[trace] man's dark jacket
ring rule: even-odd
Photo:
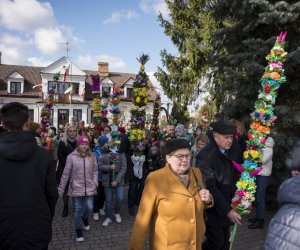
[[[196,159],[196,166],[200,168],[205,186],[211,193],[214,199],[214,205],[212,208],[206,209],[205,213],[206,217],[206,224],[224,227],[231,225],[227,215],[231,208],[231,200],[236,189],[235,185],[238,178],[238,173],[232,165],[232,160],[240,163],[242,154],[240,147],[236,139],[226,154],[222,153],[213,138],[212,141],[199,152]]]
[[[52,219],[54,215],[56,202],[58,198],[57,185],[55,175],[55,171],[53,167],[50,154],[43,147],[38,147],[35,139],[30,132],[22,131],[16,131],[14,132],[5,132],[0,135],[0,249],[13,250],[40,250],[45,248],[51,240],[52,232]]]

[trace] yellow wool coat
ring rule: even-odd
[[[162,250],[166,249],[171,250],[200,250],[205,229],[204,217],[203,212],[205,206],[199,195],[199,191],[196,180],[194,176],[195,175],[201,188],[203,188],[201,173],[198,168],[190,168],[189,172],[190,178],[190,182],[188,190],[173,172],[172,173],[168,165],[163,168],[154,172],[150,173],[146,180],[145,186],[137,215],[134,224],[130,244],[128,250],[144,250],[145,241],[148,239],[148,232],[150,229],[150,250]]]

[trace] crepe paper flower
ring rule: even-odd
[[[258,164],[255,162],[247,160],[245,160],[243,164],[244,168],[250,171],[252,171],[252,170],[257,168]]]
[[[110,154],[110,158],[111,164],[117,164],[119,161],[119,147],[121,142],[119,136],[119,130],[118,132],[120,113],[119,107],[120,97],[120,93],[118,85],[114,85],[113,89],[113,93],[112,93],[110,98],[109,99],[110,104],[110,108],[109,110],[112,116],[112,122],[111,127],[112,131],[111,133],[112,139],[110,149],[111,153]],[[115,174],[114,169],[113,172],[112,177],[114,181]]]
[[[246,187],[247,186],[247,182],[244,180],[240,180],[242,181],[238,181],[236,185],[238,186],[236,187],[243,189],[243,191]]]
[[[40,113],[41,121],[41,133],[45,133],[43,134],[41,134],[41,138],[42,142],[46,142],[48,135],[46,136],[47,127],[49,126],[51,113],[52,113],[54,101],[54,94],[56,87],[57,87],[60,76],[60,72],[57,73],[53,75],[53,82],[51,83],[49,87],[50,87],[51,91],[48,92],[48,96],[45,100],[44,102],[44,106],[41,110],[41,115]]]
[[[141,63],[140,70],[133,83],[133,96],[132,100],[133,104],[133,107],[131,107],[131,120],[130,120],[132,124],[131,128],[129,132],[129,138],[131,142],[131,146],[133,151],[133,157],[138,157],[138,159],[144,159],[146,158],[141,156],[143,156],[146,145],[145,141],[147,137],[145,127],[146,114],[145,107],[148,101],[148,77],[145,71],[145,64],[149,59],[148,55],[143,54],[137,59]],[[137,162],[135,162],[135,167],[138,167]],[[139,175],[136,177],[141,178],[141,176]]]
[[[250,177],[250,175],[248,171],[244,170],[241,174],[240,180],[241,179],[242,180],[246,180],[247,181]]]
[[[241,197],[243,197],[245,195],[245,191],[243,190],[238,190],[234,193]]]
[[[92,92],[95,92],[100,93],[100,77],[97,73],[97,75],[91,75],[92,81]]]
[[[268,65],[265,69],[265,71],[260,80],[261,86],[261,90],[259,90],[258,97],[254,105],[255,109],[250,115],[252,120],[248,134],[248,139],[246,148],[243,154],[244,161],[242,165],[233,162],[233,166],[242,174],[239,180],[236,184],[237,190],[232,200],[232,208],[242,215],[249,214],[252,208],[252,203],[255,199],[256,186],[255,181],[255,177],[261,170],[262,154],[262,150],[265,146],[266,141],[273,125],[277,118],[274,114],[274,106],[278,90],[282,84],[286,82],[286,77],[283,75],[284,71],[282,62],[284,61],[287,54],[284,50],[284,43],[286,38],[287,32],[281,32],[269,54],[265,57],[268,61]]]

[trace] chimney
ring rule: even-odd
[[[108,67],[109,63],[105,62],[98,62],[98,73],[100,77],[107,77],[109,74]]]
[[[1,59],[2,55],[2,52],[0,50],[0,66],[2,63],[2,59],[1,61],[2,57]]]

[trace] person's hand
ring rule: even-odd
[[[112,163],[111,168],[113,171],[116,167],[116,165],[114,164],[113,165]]]
[[[208,204],[212,202],[211,196],[209,190],[205,189],[201,189],[199,192],[200,197],[204,203]]]
[[[240,225],[241,225],[241,217],[236,211],[232,209],[227,215],[230,221],[234,223],[236,223]]]
[[[116,187],[117,186],[117,182],[113,181],[112,183],[111,181],[111,185],[112,187]]]
[[[292,170],[291,173],[292,177],[299,175],[300,173],[298,170]]]

